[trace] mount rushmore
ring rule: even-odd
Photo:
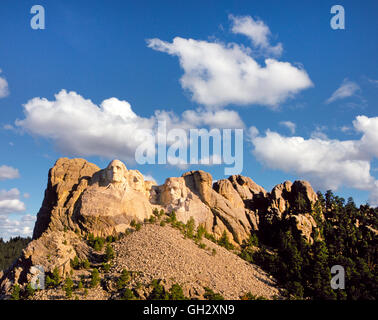
[[[133,222],[142,222],[151,217],[154,211],[175,212],[178,221],[186,223],[192,218],[196,227],[201,226],[218,240],[225,233],[233,245],[237,248],[255,232],[263,232],[269,236],[270,229],[283,221],[291,223],[307,242],[313,243],[317,226],[310,210],[318,198],[316,194],[309,183],[305,181],[285,182],[276,186],[269,192],[249,178],[239,175],[233,175],[228,178],[215,181],[209,173],[200,170],[186,172],[180,177],[168,177],[163,185],[158,185],[152,181],[145,181],[143,175],[137,170],[129,170],[124,163],[118,160],[112,160],[104,170],[83,159],[60,158],[49,171],[47,187],[42,205],[38,213],[33,235],[33,241],[24,249],[20,258],[5,272],[0,282],[0,290],[4,293],[9,292],[15,283],[26,284],[32,276],[33,266],[43,266],[45,272],[50,272],[57,267],[62,274],[69,274],[71,267],[70,262],[74,257],[85,258],[89,253],[89,247],[81,240],[88,234],[104,237],[125,232]],[[305,209],[294,214],[289,208],[297,206],[298,198]]]

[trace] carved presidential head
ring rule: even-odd
[[[187,190],[184,179],[180,177],[181,178],[176,178],[172,177],[174,178],[168,178],[163,186],[161,197],[162,203],[166,205],[167,204],[176,204],[181,201],[185,200],[187,197]]]
[[[105,176],[108,183],[117,184],[123,183],[126,181],[125,176],[127,172],[127,169],[124,163],[119,160],[114,160],[109,163],[109,164],[105,170]]]

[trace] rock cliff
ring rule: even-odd
[[[70,272],[70,260],[75,256],[87,256],[89,249],[81,237],[91,234],[104,237],[125,232],[132,222],[141,222],[150,218],[154,210],[170,213],[174,211],[178,220],[186,223],[192,217],[197,227],[201,225],[218,240],[226,232],[231,243],[238,247],[255,232],[269,232],[269,228],[282,221],[290,221],[307,242],[313,242],[313,234],[317,226],[312,214],[312,208],[318,197],[309,183],[305,181],[285,182],[276,186],[269,192],[247,177],[236,175],[215,182],[209,173],[202,171],[189,171],[178,177],[168,178],[163,185],[159,186],[149,181],[145,181],[143,176],[138,170],[128,170],[123,162],[114,159],[104,170],[83,159],[60,158],[49,171],[47,187],[41,208],[38,213],[33,235],[33,240],[24,251],[22,255],[4,275],[0,282],[0,289],[4,292],[8,291],[13,283],[26,283],[31,275],[30,268],[35,265],[42,265],[46,272],[58,267],[62,274]],[[294,212],[293,208],[299,209]]]

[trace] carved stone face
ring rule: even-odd
[[[114,183],[116,184],[125,182],[125,175],[127,170],[126,167],[121,161],[117,160],[112,160],[114,161],[111,161],[106,169],[106,178],[109,183]]]
[[[181,200],[185,200],[187,196],[187,192],[185,184],[183,178],[168,178],[165,183],[163,187],[162,198],[162,202],[165,204],[175,204]]]
[[[129,170],[127,176],[128,185],[133,189],[137,191],[144,192],[146,191],[145,188],[144,178],[142,174],[139,171],[135,170]]]

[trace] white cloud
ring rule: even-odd
[[[274,46],[271,45],[269,39],[271,35],[271,32],[269,28],[263,21],[258,19],[254,20],[251,16],[245,16],[237,17],[229,14],[229,17],[232,21],[232,29],[231,29],[233,33],[242,34],[248,37],[251,41],[254,47],[260,49],[265,53],[269,55],[281,56],[283,49],[281,42]]]
[[[274,107],[291,97],[302,90],[312,86],[312,82],[304,69],[294,66],[287,62],[281,62],[274,59],[265,59],[265,66],[261,66],[250,56],[250,49],[234,44],[226,44],[174,37],[172,44],[156,38],[147,40],[148,46],[152,49],[174,55],[179,57],[180,64],[184,71],[180,81],[183,88],[191,92],[193,100],[207,107],[221,107],[231,104],[247,105],[252,104],[259,104]]]
[[[133,112],[129,103],[115,98],[111,98],[103,101],[99,107],[90,100],[85,99],[77,93],[62,90],[55,96],[55,100],[51,101],[44,98],[33,98],[24,105],[25,120],[16,120],[16,125],[35,135],[51,139],[59,149],[65,153],[74,155],[91,156],[95,155],[110,158],[120,158],[126,160],[133,160],[135,148],[144,141],[144,136],[138,133],[138,129],[152,129],[154,125],[154,120],[140,117]]]
[[[8,190],[0,190],[0,215],[6,215],[11,213],[24,211],[26,210],[25,205],[24,203],[19,200],[20,194],[19,190],[15,188]]]
[[[329,139],[326,133],[323,132],[328,129],[327,128],[326,126],[316,126],[315,130],[312,132],[310,137],[313,139],[318,139],[316,138],[323,140],[329,140]]]
[[[372,159],[378,157],[378,117],[373,118],[369,118],[365,116],[358,116],[353,122],[353,126],[357,131],[362,133],[361,140],[348,140],[342,141],[338,140],[324,139],[318,137],[306,139],[302,137],[286,137],[274,132],[268,130],[264,136],[257,136],[251,140],[255,148],[254,147],[253,153],[259,161],[268,167],[298,174],[310,180],[316,188],[325,189],[336,189],[341,186],[345,186],[370,191],[370,203],[373,205],[378,205],[378,182],[370,173]]]
[[[0,180],[13,179],[18,178],[20,177],[18,169],[16,169],[12,167],[4,165],[0,166]]]
[[[16,188],[14,188],[7,191],[8,190],[0,190],[0,202],[1,200],[12,199],[18,199],[20,195],[20,191]]]
[[[9,95],[9,91],[8,84],[7,80],[3,77],[0,77],[0,98],[3,98]],[[2,73],[2,71],[0,68],[0,73]]]
[[[337,100],[338,100],[353,96],[356,92],[360,90],[360,88],[357,83],[351,81],[347,79],[344,79],[342,83],[338,89],[331,95],[331,97],[326,100],[326,104],[331,103]]]
[[[221,129],[226,128],[234,129],[239,128],[243,128],[245,127],[244,123],[237,112],[228,110],[209,111],[201,110],[186,110],[182,115],[182,122],[190,125],[188,126],[194,127],[207,126],[211,128],[217,128]]]
[[[0,238],[7,240],[11,237],[21,236],[24,237],[31,237],[34,226],[36,220],[36,216],[33,216],[29,214],[25,214],[27,215],[23,215],[21,219],[17,220],[12,219],[12,220],[5,216],[0,216]]]
[[[251,141],[259,135],[259,131],[255,126],[251,126],[248,130],[247,136],[247,140],[250,141]]]
[[[55,100],[50,101],[44,98],[33,98],[24,105],[25,120],[16,120],[16,126],[20,127],[32,134],[52,140],[55,146],[64,153],[76,156],[102,156],[108,158],[117,158],[131,162],[135,162],[135,151],[138,146],[148,141],[148,148],[155,149],[155,139],[145,140],[157,134],[158,121],[166,121],[167,131],[174,128],[181,128],[187,130],[194,128],[208,127],[213,128],[243,128],[245,125],[236,111],[224,110],[209,111],[201,109],[185,111],[179,116],[171,112],[157,110],[154,115],[149,118],[140,117],[134,112],[128,102],[112,98],[105,100],[98,106],[91,101],[74,92],[69,92],[62,90],[55,96]],[[168,140],[168,144],[174,142]]]
[[[295,133],[296,129],[296,124],[290,121],[282,121],[281,120],[280,125],[284,126],[289,129],[290,133],[293,134]]]
[[[366,116],[357,116],[355,120],[353,121],[353,125],[356,131],[364,134],[359,142],[359,148],[361,152],[365,159],[369,159],[372,157],[378,158],[378,117],[372,117],[370,118]]]
[[[0,237],[4,239],[9,239],[9,237],[22,236],[31,236],[36,217],[29,215],[22,215],[22,217],[17,219],[17,215],[11,219],[8,217],[14,213],[21,212],[26,210],[25,205],[20,199],[21,194],[17,187],[9,190],[0,190]]]

